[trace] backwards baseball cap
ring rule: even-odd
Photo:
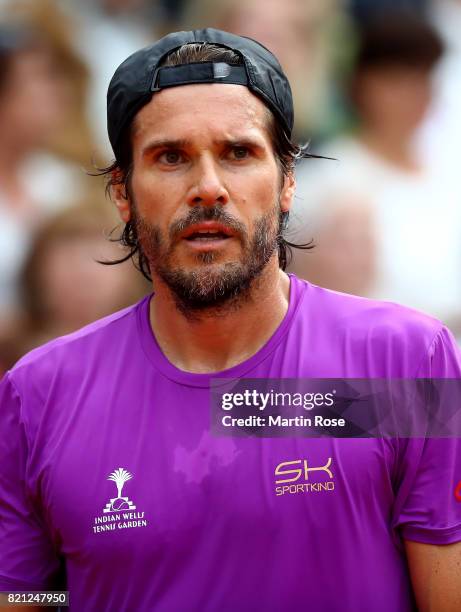
[[[149,102],[155,93],[165,88],[189,84],[206,83],[239,84],[247,87],[262,100],[274,113],[281,122],[288,134],[291,135],[294,120],[292,94],[288,80],[275,56],[261,44],[249,38],[243,37],[215,29],[208,28],[199,30],[175,32],[164,37],[155,43],[134,53],[119,66],[110,83],[107,96],[107,115],[109,139],[117,159],[122,135],[140,109]],[[242,58],[242,65],[232,65],[222,62],[198,62],[176,66],[161,66],[167,55],[188,43],[210,43],[236,52]]]

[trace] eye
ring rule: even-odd
[[[232,157],[236,160],[243,160],[250,156],[250,150],[245,146],[236,146],[232,148],[231,153],[231,157]]]
[[[178,151],[174,150],[165,151],[159,155],[158,160],[167,165],[175,165],[179,163],[183,160],[182,154]]]

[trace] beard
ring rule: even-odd
[[[222,311],[240,307],[250,296],[252,288],[278,247],[281,235],[282,219],[278,203],[272,210],[257,219],[251,236],[244,225],[224,210],[221,206],[192,208],[187,215],[170,226],[167,238],[163,236],[159,227],[139,217],[135,209],[133,219],[137,234],[139,247],[149,263],[151,273],[155,274],[168,286],[180,311],[189,318],[196,318],[199,313],[217,314]],[[193,270],[185,270],[175,263],[175,247],[178,242],[178,236],[191,225],[212,220],[221,223],[233,231],[233,239],[239,240],[241,247],[241,255],[237,261],[218,263],[222,254],[211,251],[195,254],[196,264]]]

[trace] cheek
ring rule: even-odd
[[[145,218],[161,226],[179,210],[184,201],[184,192],[179,181],[174,181],[171,177],[153,176],[147,173],[139,174],[133,173],[131,188],[132,204],[140,217]]]
[[[259,215],[263,214],[273,209],[275,204],[279,202],[281,187],[279,180],[274,180],[274,173],[260,173],[255,175],[250,179],[242,182],[239,187],[234,189],[235,199],[234,201],[240,205],[242,209],[242,214],[249,213],[252,217],[253,213]]]

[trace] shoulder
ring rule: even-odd
[[[436,354],[441,352],[450,353],[453,357],[452,361],[459,363],[459,350],[452,335],[439,320],[416,310],[392,302],[380,301],[349,295],[319,287],[298,279],[297,282],[306,284],[307,286],[299,318],[303,326],[311,330],[320,343],[329,346],[331,351],[348,356],[349,361],[360,364],[360,369],[369,375],[378,376],[398,376],[409,377],[430,375],[431,362]]]
[[[404,334],[426,335],[431,339],[444,325],[437,319],[420,311],[389,301],[377,300],[361,297],[323,288],[304,281],[308,286],[308,301],[316,316],[334,322],[339,328],[353,330],[359,333],[379,333],[399,335]]]
[[[0,420],[15,424],[22,426],[31,446],[41,430],[43,437],[51,441],[52,435],[59,435],[84,405],[97,407],[125,375],[126,368],[139,361],[134,357],[142,352],[138,330],[143,305],[148,305],[147,297],[137,304],[93,323],[74,333],[56,339],[28,353],[5,375],[0,383]]]
[[[128,343],[137,341],[137,314],[149,298],[145,297],[138,303],[94,322],[71,334],[57,338],[31,351],[19,360],[9,373],[10,380],[20,389],[24,387],[30,388],[32,383],[45,389],[52,381],[56,382],[66,376],[77,376],[82,375],[86,372],[97,369],[97,365],[110,359],[119,354],[120,348]]]

